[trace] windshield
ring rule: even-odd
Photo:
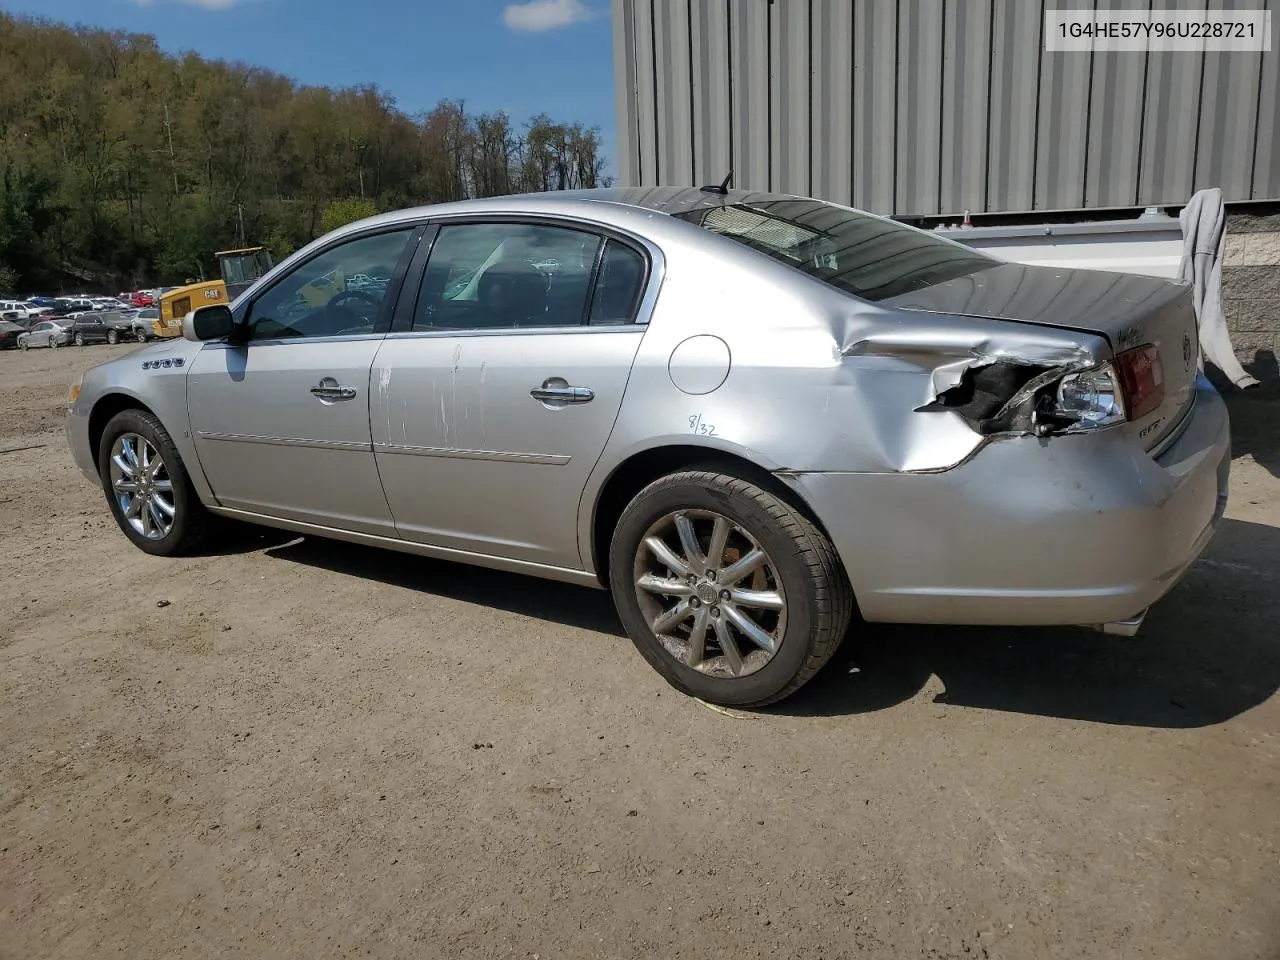
[[[790,199],[743,203],[692,210],[675,216],[741,243],[842,290],[869,301],[879,301],[996,266],[1000,262],[965,247],[888,220],[814,200]]]

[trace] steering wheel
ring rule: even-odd
[[[381,307],[381,300],[361,290],[343,290],[334,295],[327,303],[325,309],[326,313],[335,308],[339,309],[361,321],[358,325],[337,330],[338,335],[366,333],[371,331],[376,320],[377,314]],[[347,306],[347,301],[360,301],[363,306],[353,308]]]
[[[377,298],[361,290],[342,290],[337,293],[327,302],[326,309],[345,306],[347,300],[358,300],[368,304],[371,308],[374,317],[381,306],[381,298]]]

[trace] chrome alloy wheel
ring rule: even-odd
[[[112,489],[122,515],[134,530],[147,539],[158,540],[164,538],[172,528],[177,514],[172,481],[167,468],[155,446],[145,438],[135,433],[125,433],[117,438],[112,447],[110,473]]]
[[[640,609],[647,623],[666,651],[679,662],[710,676],[732,678],[747,676],[764,667],[776,653],[786,629],[786,602],[781,580],[770,557],[754,537],[731,519],[711,511],[689,509],[666,514],[649,528],[640,542],[634,564],[634,582]]]

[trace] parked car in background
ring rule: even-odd
[[[18,347],[18,337],[27,332],[24,327],[15,322],[7,320],[0,320],[0,349],[12,349]]]
[[[119,312],[88,312],[74,316],[70,329],[71,337],[77,346],[83,346],[90,343],[105,343],[114,344],[126,339],[138,339],[136,327],[132,318]]]
[[[141,342],[156,338],[155,323],[160,319],[160,310],[156,308],[144,308],[135,311],[133,317],[136,338]]]
[[[15,321],[24,321],[33,316],[33,309],[40,309],[30,307],[25,301],[9,300],[0,300],[0,319]]]
[[[154,298],[152,294],[146,291],[136,291],[130,297],[130,301],[135,307],[144,308],[149,308],[154,306]]]
[[[18,346],[24,350],[43,347],[55,348],[69,344],[71,340],[70,328],[74,321],[64,318],[40,320],[30,330],[18,336]]]
[[[72,298],[58,298],[52,308],[54,314],[60,316],[73,316],[80,313],[93,311],[92,303],[86,299]]]

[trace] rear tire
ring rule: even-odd
[[[85,340],[83,334],[79,333],[75,333],[74,340],[75,344],[79,347],[83,347],[85,344]]]
[[[200,501],[171,437],[158,419],[148,412],[134,408],[117,413],[104,428],[98,452],[99,476],[112,514],[124,534],[142,551],[158,556],[181,556],[199,552],[212,539],[214,518]],[[138,448],[148,446],[162,461],[160,468],[148,472],[139,461]],[[149,496],[159,501],[153,511],[146,501]],[[131,462],[126,448],[132,445],[136,458]],[[140,507],[132,501],[143,499]],[[122,459],[114,462],[113,453]],[[138,490],[140,481],[145,489]],[[170,518],[168,508],[174,510]]]
[[[688,695],[725,706],[760,707],[788,697],[811,679],[835,653],[847,629],[854,604],[851,588],[831,542],[809,519],[773,493],[736,476],[713,471],[691,471],[666,476],[645,487],[626,507],[615,529],[610,550],[610,586],[622,623],[640,653],[670,684]]]

